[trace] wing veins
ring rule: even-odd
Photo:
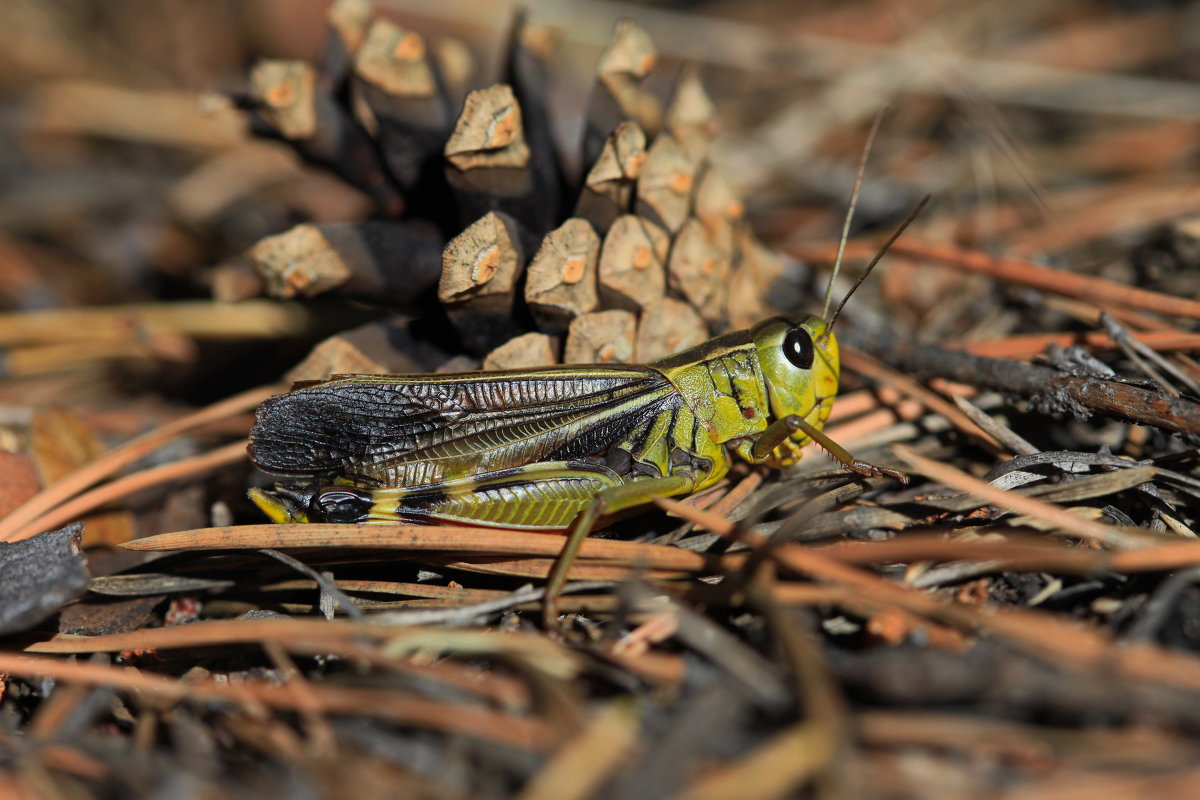
[[[484,431],[506,428],[537,420],[556,419],[608,406],[624,398],[653,392],[671,386],[660,372],[647,368],[561,367],[529,372],[479,373],[451,376],[349,376],[302,388],[267,401],[258,411],[258,419],[251,436],[251,458],[264,470],[281,474],[306,475],[371,476],[383,461],[398,462],[456,438],[469,438]]]

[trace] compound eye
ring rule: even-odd
[[[801,327],[795,327],[788,331],[782,345],[783,353],[790,363],[798,368],[807,370],[812,367],[814,359],[814,347],[812,339],[808,331]]]

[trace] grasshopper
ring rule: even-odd
[[[839,364],[836,336],[824,318],[810,315],[769,319],[746,331],[725,334],[691,349],[642,366],[590,365],[448,375],[341,375],[270,398],[259,410],[251,435],[250,458],[262,470],[294,479],[276,484],[275,493],[252,489],[251,498],[275,522],[455,522],[520,529],[572,530],[546,588],[545,621],[554,624],[553,599],[562,588],[575,553],[600,516],[651,502],[654,498],[692,493],[717,483],[729,470],[733,459],[782,467],[797,461],[804,446],[814,440],[850,470],[863,475],[908,479],[897,471],[859,461],[821,432],[838,390]]]
[[[652,502],[655,498],[689,494],[712,486],[727,474],[734,459],[784,468],[800,459],[803,447],[814,441],[847,468],[864,476],[890,476],[907,483],[904,474],[857,459],[821,431],[838,391],[840,364],[833,324],[853,289],[830,318],[808,315],[773,317],[746,331],[727,333],[695,347],[645,365],[592,365],[453,374],[336,375],[269,399],[259,408],[248,452],[261,470],[291,479],[276,484],[275,491],[251,490],[251,498],[275,522],[430,523],[444,521],[519,529],[571,531],[547,584],[544,610],[547,624],[553,624],[553,604],[579,546],[600,517]],[[903,229],[902,225],[867,268],[867,274]]]
[[[824,319],[812,315],[769,319],[750,330],[725,334],[691,349],[645,365],[588,365],[442,375],[338,375],[269,399],[259,410],[251,436],[250,457],[262,471],[300,479],[278,484],[275,493],[255,491],[252,499],[276,522],[454,522],[522,529],[567,529],[599,499],[608,513],[650,502],[655,497],[689,494],[709,487],[726,475],[734,458],[782,468],[798,461],[803,447],[815,440],[848,468],[863,475],[904,477],[899,473],[855,459],[820,432],[838,391],[839,363],[836,338]]]

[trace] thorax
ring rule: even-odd
[[[652,363],[651,367],[661,372],[674,385],[702,428],[713,443],[723,443],[763,431],[769,422],[769,409],[767,393],[755,346],[745,331],[718,337],[697,347]]]

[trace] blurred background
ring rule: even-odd
[[[122,797],[183,778],[236,783],[263,763],[271,794],[291,794],[322,773],[326,794],[395,796],[397,763],[434,797],[510,795],[602,703],[624,728],[570,740],[616,797],[663,796],[708,774],[778,797],[817,774],[813,796],[853,796],[839,781],[861,781],[880,797],[1195,797],[1200,674],[1195,575],[1197,390],[1200,305],[1200,2],[876,0],[671,2],[404,0],[0,0],[0,542],[24,540],[82,518],[89,573],[36,617],[0,629],[40,635],[143,634],[110,673],[137,662],[168,699],[124,705],[36,677],[0,683],[0,742],[19,759],[88,780],[108,769]],[[646,361],[781,310],[819,310],[860,160],[875,119],[882,119],[866,168],[838,298],[887,234],[928,194],[933,200],[839,319],[845,371],[830,434],[865,457],[896,458],[881,446],[902,441],[937,462],[910,486],[851,480],[816,457],[781,478],[747,470],[713,509],[785,539],[798,559],[815,545],[847,546],[842,572],[781,566],[775,612],[746,598],[739,565],[718,598],[706,563],[676,577],[677,605],[643,624],[626,589],[648,577],[641,553],[596,564],[600,595],[562,598],[580,612],[563,639],[542,635],[529,611],[453,616],[461,606],[523,591],[549,560],[496,564],[467,531],[441,551],[348,563],[336,535],[304,557],[328,560],[364,610],[449,611],[430,624],[489,625],[459,660],[390,640],[311,645],[301,692],[267,721],[252,693],[290,690],[276,679],[297,672],[282,648],[254,661],[237,638],[228,651],[174,651],[170,625],[260,613],[261,631],[333,608],[327,593],[254,555],[201,551],[121,576],[143,556],[112,547],[141,536],[261,520],[245,489],[269,482],[245,460],[254,407],[290,382],[344,372],[452,370],[569,360]],[[1088,344],[1051,377],[1132,376],[1103,385],[1151,399],[1136,419],[1028,387],[1023,401],[882,365],[861,352],[892,342],[969,347],[1043,381],[1046,344]],[[937,506],[956,478],[935,477],[936,463],[1023,482],[1088,523],[1133,539],[1061,538],[977,502]],[[654,511],[624,522],[628,549],[669,542],[723,557],[730,542]],[[477,107],[476,127],[445,164],[442,152],[469,91],[510,79],[521,96],[524,140],[503,97]],[[330,736],[305,703],[349,676],[369,691]],[[221,712],[206,700],[187,704],[194,668],[253,691]],[[408,709],[379,701],[388,688],[423,702],[452,697],[434,677],[486,699]],[[519,266],[544,252],[552,273],[536,299]],[[1169,559],[1117,562],[1123,549],[1166,543]],[[1129,347],[1125,330],[1163,351],[1154,368]],[[42,598],[56,577],[36,573],[14,596]],[[572,214],[586,219],[550,248],[551,229]],[[487,208],[510,212],[517,220],[476,227]],[[94,749],[24,747],[76,737]],[[859,546],[906,544],[917,548],[867,555]],[[600,298],[573,293],[600,272]],[[230,530],[209,529],[208,546],[223,550]],[[596,326],[573,342],[574,321],[591,315]],[[518,735],[546,717],[534,747]],[[1123,325],[1099,333],[1103,308]],[[625,117],[641,126],[605,140]]]
[[[754,231],[777,248],[836,235],[870,120],[884,103],[890,108],[862,191],[859,224],[867,228],[902,216],[926,191],[935,195],[934,207],[917,223],[929,236],[1113,273],[1112,277],[1149,279],[1135,271],[1170,267],[1157,261],[1111,263],[1106,245],[1142,240],[1166,220],[1188,216],[1200,203],[1194,177],[1200,93],[1195,85],[1200,9],[1190,3],[1076,2],[767,2],[633,4],[589,2],[525,2],[531,22],[558,25],[564,37],[554,59],[551,111],[565,170],[576,177],[583,168],[578,145],[599,55],[619,17],[634,17],[653,39],[660,61],[645,86],[665,98],[684,63],[698,65],[721,131],[709,154],[740,192]],[[249,135],[247,114],[229,100],[247,94],[247,70],[261,58],[318,59],[326,36],[326,1],[272,0],[119,3],[3,1],[0,22],[11,39],[0,54],[0,305],[17,311],[211,295],[215,266],[300,221],[351,221],[372,211],[362,193],[296,157],[292,147]],[[452,0],[428,2],[380,2],[381,11],[427,37],[431,53],[459,72],[459,86],[483,86],[498,79],[514,4]],[[894,321],[933,339],[951,332],[923,306],[943,295],[934,267],[919,288],[906,284]],[[1169,290],[1194,294],[1193,275],[1154,275]]]

